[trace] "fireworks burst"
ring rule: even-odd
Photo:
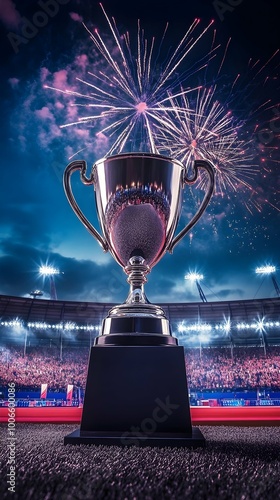
[[[274,163],[280,162],[275,154],[279,152],[279,132],[278,121],[280,116],[279,103],[273,103],[272,97],[275,92],[275,68],[271,69],[269,64],[280,53],[276,51],[265,63],[249,61],[247,74],[242,75],[238,73],[230,82],[222,71],[230,41],[230,39],[222,56],[220,65],[212,83],[207,85],[205,76],[205,83],[190,93],[175,98],[170,95],[170,104],[173,110],[168,113],[169,127],[158,127],[157,132],[161,152],[166,152],[186,165],[187,169],[191,169],[195,159],[210,160],[214,165],[216,173],[216,195],[234,200],[237,194],[245,208],[252,214],[253,210],[262,211],[263,206],[267,204],[279,211],[276,203],[263,198],[257,180],[262,183],[266,180],[267,175],[272,173]],[[198,187],[206,190],[207,176],[202,173]],[[274,185],[272,195],[273,199],[277,198],[278,189]],[[208,64],[205,71],[208,76],[211,69]],[[272,89],[268,86],[272,82]],[[230,192],[234,192],[234,197]]]
[[[87,103],[75,103],[75,105],[93,109],[95,113],[82,117],[77,121],[64,124],[61,128],[75,125],[103,123],[96,134],[109,136],[113,142],[107,154],[118,153],[122,152],[132,139],[138,141],[137,148],[141,150],[154,153],[158,152],[153,129],[154,125],[169,126],[164,116],[170,109],[170,97],[168,91],[174,98],[191,91],[182,89],[174,93],[178,78],[175,73],[179,66],[210,28],[214,21],[211,21],[202,31],[198,32],[199,19],[195,19],[179,43],[176,49],[162,67],[157,62],[157,57],[155,47],[155,37],[150,42],[145,38],[145,34],[138,20],[137,43],[135,54],[133,50],[129,33],[120,35],[114,19],[110,20],[102,5],[101,6],[113,37],[114,46],[106,44],[96,28],[93,33],[84,25],[98,51],[106,62],[108,67],[106,71],[89,72],[90,80],[76,79],[88,88],[90,92],[86,94],[45,86],[68,95],[87,99]],[[207,60],[213,56],[215,50],[212,46],[210,51],[195,64],[190,69],[186,78],[205,66]],[[162,45],[168,25],[167,24],[160,44]]]
[[[275,203],[261,198],[260,191],[253,188],[256,176],[270,170],[264,155],[271,157],[277,148],[274,141],[280,134],[276,130],[279,117],[279,108],[266,98],[263,103],[252,108],[254,90],[267,87],[269,78],[265,75],[267,67],[278,51],[265,63],[250,61],[248,67],[249,76],[238,74],[226,82],[224,67],[230,43],[229,39],[221,58],[216,75],[211,78],[212,66],[218,47],[215,30],[209,47],[200,58],[196,55],[198,43],[210,29],[213,20],[203,29],[199,31],[199,20],[195,19],[171,55],[166,58],[164,64],[159,64],[159,57],[168,27],[166,26],[158,50],[155,38],[147,39],[139,21],[136,39],[130,37],[129,33],[120,34],[114,18],[110,19],[101,4],[110,32],[109,37],[100,35],[97,29],[92,31],[84,25],[97,51],[97,70],[87,72],[88,77],[80,77],[76,79],[88,92],[45,86],[77,100],[72,105],[91,112],[77,120],[66,123],[60,127],[84,126],[92,129],[97,139],[104,140],[104,154],[109,155],[122,152],[137,151],[167,154],[182,161],[190,169],[195,159],[210,159],[216,168],[216,195],[229,197],[230,190],[244,196],[244,204],[251,213],[255,207],[259,212],[264,201],[275,208]],[[270,111],[273,116],[268,122],[268,131],[258,121],[258,112]],[[195,49],[196,63],[189,63],[188,71],[178,76],[177,72],[183,61],[192,61],[190,54]],[[204,191],[207,178],[202,173],[199,186]],[[248,102],[252,103],[248,113]]]
[[[170,97],[171,110],[169,121],[169,127],[158,127],[159,142],[163,151],[169,150],[170,156],[179,160],[186,165],[187,170],[191,169],[194,161],[198,159],[210,160],[214,165],[216,172],[216,193],[223,195],[230,189],[236,191],[240,188],[240,184],[247,188],[251,188],[250,182],[257,171],[257,165],[253,164],[254,157],[253,140],[240,140],[239,135],[242,131],[243,123],[237,121],[230,111],[215,98],[216,86],[208,88],[199,88],[194,99],[194,91],[190,100],[186,95],[180,96],[180,100]],[[206,177],[202,175],[200,186],[205,189]]]

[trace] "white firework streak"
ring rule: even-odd
[[[243,122],[238,123],[232,115],[215,97],[216,86],[208,88],[199,88],[197,91],[194,109],[191,111],[191,104],[185,94],[181,95],[179,101],[170,95],[170,103],[174,110],[166,119],[170,127],[157,126],[157,139],[161,146],[159,148],[161,152],[167,152],[172,158],[177,159],[187,166],[187,171],[191,170],[195,159],[211,160],[215,168],[216,174],[216,193],[223,195],[228,188],[235,191],[241,187],[252,189],[250,181],[258,170],[252,162],[255,156],[253,140],[243,140],[239,138],[239,132],[243,127]],[[202,174],[199,186],[205,189],[206,176]]]
[[[96,113],[80,118],[74,122],[63,124],[61,128],[101,121],[106,124],[96,134],[106,134],[110,137],[117,135],[107,154],[115,152],[122,152],[132,133],[136,134],[142,131],[145,135],[145,140],[151,153],[158,153],[158,148],[155,141],[154,124],[169,128],[169,122],[165,117],[166,112],[173,111],[174,105],[170,105],[170,94],[174,99],[196,89],[182,89],[173,95],[175,73],[178,67],[209,29],[213,22],[212,20],[196,37],[195,32],[201,20],[195,19],[179,43],[177,47],[162,68],[158,66],[154,69],[157,59],[154,55],[155,49],[155,38],[148,42],[138,20],[137,43],[136,54],[133,53],[128,32],[121,36],[119,32],[114,19],[110,20],[102,5],[100,5],[108,23],[115,44],[114,51],[107,45],[97,30],[91,31],[84,25],[97,49],[108,66],[108,71],[100,71],[96,73],[88,72],[93,81],[88,81],[78,78],[77,80],[88,87],[89,93],[85,94],[74,91],[44,86],[68,95],[87,99],[88,103],[74,103],[76,105],[94,109]],[[216,49],[212,47],[190,71],[196,72],[205,67],[213,56]],[[161,45],[165,36],[168,24],[167,25],[162,38]],[[112,52],[117,52],[117,58],[113,57]]]

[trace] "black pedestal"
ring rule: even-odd
[[[64,438],[64,444],[75,444],[157,446],[192,447],[204,446],[206,441],[198,428],[192,428],[191,422],[183,347],[175,345],[128,345],[97,345],[92,347],[90,356],[81,427]]]

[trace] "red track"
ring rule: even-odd
[[[191,407],[191,416],[193,425],[233,425],[260,426],[267,425],[271,426],[280,425],[280,406],[236,407],[207,407]],[[82,408],[72,407],[44,407],[38,408],[16,408],[16,422],[34,422],[38,423],[42,422],[57,423],[80,423],[82,411]],[[0,422],[7,422],[8,416],[8,408],[0,408]]]

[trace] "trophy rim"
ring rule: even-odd
[[[94,163],[94,167],[107,161],[118,159],[133,158],[149,158],[159,160],[163,160],[168,161],[174,164],[176,164],[183,170],[185,170],[185,167],[182,162],[177,159],[173,159],[173,158],[166,155],[162,155],[154,153],[144,152],[133,152],[129,153],[121,153],[113,155],[106,156],[98,160]]]

